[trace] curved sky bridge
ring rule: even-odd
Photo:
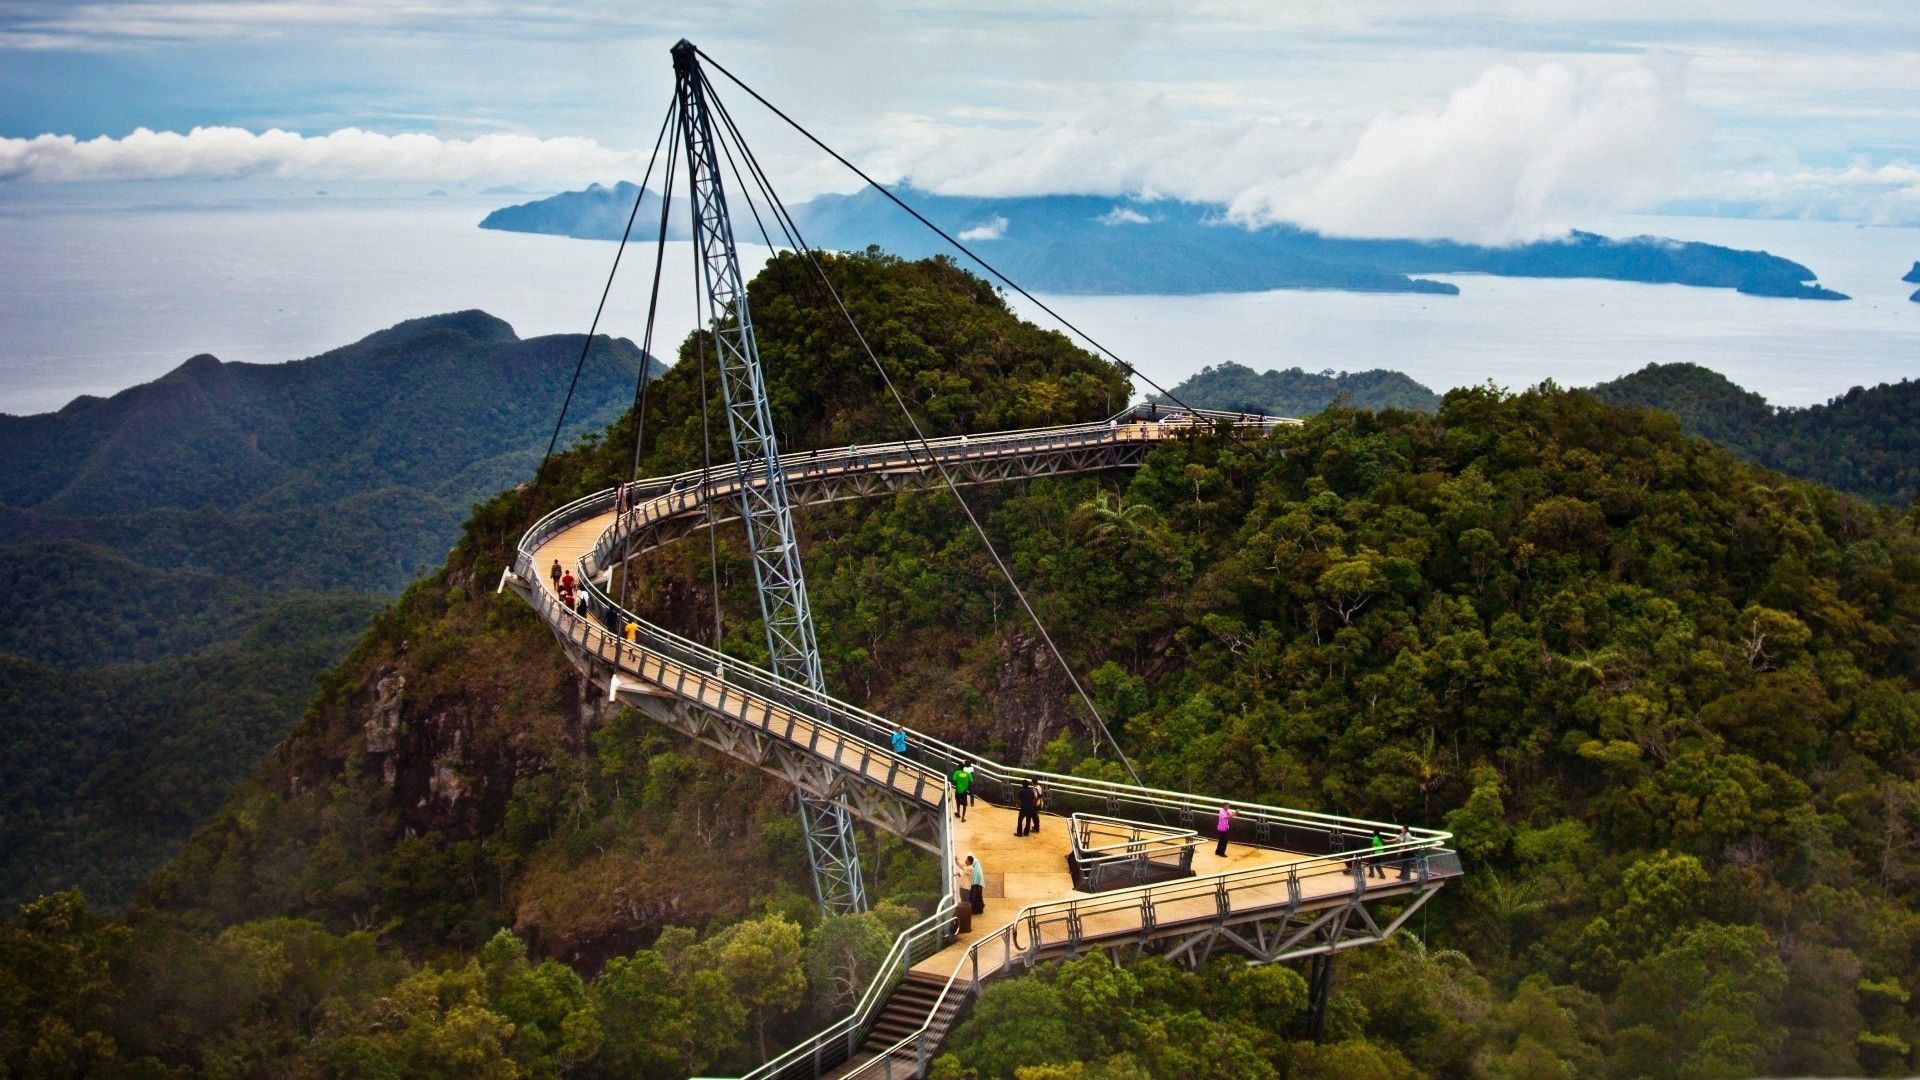
[[[904,755],[890,749],[891,722],[797,682],[714,650],[622,610],[605,589],[617,564],[715,522],[738,517],[738,492],[765,463],[741,469],[733,464],[625,485],[559,507],[527,531],[502,582],[533,604],[582,674],[616,700],[935,855],[950,869],[956,855],[975,854],[985,869],[986,911],[962,934],[953,874],[933,915],[903,933],[853,1012],[749,1074],[755,1077],[902,1076],[922,1074],[958,1012],[983,980],[1090,948],[1154,950],[1196,964],[1223,947],[1260,962],[1313,958],[1314,1013],[1323,1008],[1331,953],[1384,940],[1462,869],[1443,832],[1413,828],[1404,840],[1389,823],[1225,800],[1236,812],[1226,856],[1215,856],[1211,830],[1222,799],[1051,774],[1001,764],[915,731]],[[1147,419],[1133,411],[1100,423],[786,454],[778,462],[794,504],[810,505],[943,485],[942,468],[959,485],[1138,466],[1157,444],[1189,434],[1199,423],[1222,423],[1249,437],[1295,421],[1239,415]],[[1142,841],[1082,854],[1103,866],[1099,893],[1074,888],[1069,813],[1142,826]],[[1016,838],[1014,803],[1023,778],[1046,785],[1048,810],[1038,834]],[[949,774],[965,760],[974,763],[976,803],[965,822],[956,820]],[[584,611],[564,607],[548,576],[555,560],[583,583]],[[1153,871],[1154,858],[1178,847],[1183,864],[1174,873]],[[1182,830],[1198,833],[1205,843],[1168,841]],[[1386,839],[1385,855],[1370,858],[1376,830]]]

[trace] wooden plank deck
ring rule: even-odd
[[[944,977],[952,973],[969,947],[1005,928],[1028,905],[1080,898],[1108,909],[1085,917],[1081,930],[1085,937],[1136,932],[1141,924],[1136,889],[1117,890],[1096,894],[1075,890],[1065,861],[1072,846],[1065,817],[1043,814],[1040,833],[1015,837],[1016,810],[975,803],[966,820],[953,822],[955,858],[975,853],[986,876],[985,915],[974,917],[972,931],[959,937],[945,949],[914,965],[913,970]],[[1216,856],[1210,839],[1194,853],[1194,878],[1179,880],[1197,895],[1191,898],[1155,902],[1155,920],[1163,925],[1192,918],[1211,918],[1215,913],[1214,880],[1219,874],[1265,868],[1282,877],[1288,866],[1313,860],[1310,856],[1232,842],[1225,857]],[[1246,911],[1282,906],[1290,899],[1283,880],[1274,884],[1231,891],[1234,911]],[[1351,877],[1337,873],[1328,880],[1312,877],[1302,878],[1302,900],[1352,891]]]
[[[583,631],[575,624],[575,641],[585,635],[584,647],[614,664],[626,676],[669,691],[674,695],[807,747],[825,761],[918,801],[936,805],[944,792],[944,778],[926,766],[898,759],[884,750],[828,724],[746,694],[710,672],[690,667],[620,640],[583,616],[589,627]],[[578,571],[578,562],[615,519],[611,513],[583,521],[557,534],[534,553],[534,566],[549,569],[556,558],[565,570]],[[545,570],[535,587],[559,601],[550,575]]]

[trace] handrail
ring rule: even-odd
[[[1153,829],[1129,820],[1076,812],[1070,815],[1069,820],[1073,851],[1082,863],[1088,864],[1151,856],[1163,852],[1176,851],[1197,845],[1201,839],[1196,831],[1187,829]],[[1105,844],[1090,843],[1097,830],[1120,834],[1121,839]]]
[[[882,992],[914,962],[914,951],[930,941],[948,941],[958,904],[951,875],[943,872],[952,855],[948,773],[967,762],[975,768],[974,792],[1008,794],[1022,781],[1040,783],[1056,805],[1068,799],[1104,809],[1106,814],[1076,811],[1073,817],[1110,818],[1120,808],[1202,824],[1222,806],[1232,808],[1240,841],[1308,855],[1284,867],[1261,867],[1028,905],[1008,924],[969,947],[961,962],[978,968],[982,946],[1001,941],[1009,966],[1022,926],[1029,932],[1028,953],[1039,947],[1043,926],[1127,907],[1151,907],[1158,897],[1186,899],[1200,885],[1223,896],[1231,889],[1260,887],[1278,874],[1297,885],[1303,865],[1317,878],[1338,865],[1358,877],[1359,860],[1386,853],[1420,861],[1424,886],[1428,862],[1451,837],[1444,831],[1412,828],[1377,852],[1369,846],[1347,850],[1344,845],[1399,826],[1347,816],[1277,807],[1003,765],[922,733],[910,733],[908,753],[894,753],[889,740],[896,727],[878,715],[673,632],[623,609],[596,580],[616,549],[631,557],[629,543],[640,529],[704,510],[705,500],[736,488],[760,468],[725,465],[628,483],[578,498],[544,515],[520,538],[512,570],[527,585],[537,612],[558,631],[619,671],[645,669],[649,653],[663,678],[670,663],[678,670],[675,693],[694,683],[701,706],[725,709],[731,697],[746,720],[748,702],[759,703],[770,735],[774,709],[788,713],[786,738],[791,740],[799,718],[835,731],[860,751],[863,777],[868,762],[888,763],[888,784],[904,773],[913,781],[911,797],[938,807],[944,888],[933,913],[899,935],[852,1012],[749,1073],[745,1080],[771,1078],[811,1057],[817,1068],[842,1038],[851,1043],[885,998]],[[961,460],[1004,456],[1032,449],[1074,449],[1110,443],[1154,443],[1171,437],[1165,423],[1121,422],[1124,412],[1105,422],[993,433],[782,455],[790,479],[933,465],[927,451]],[[633,642],[610,632],[580,611],[566,608],[541,585],[534,554],[561,532],[610,513],[615,519],[577,563],[582,594],[600,620],[636,626]],[[1297,420],[1187,409],[1185,413],[1261,432]],[[925,1031],[963,968],[956,967],[923,1027],[875,1059],[883,1061]],[[1301,850],[1307,840],[1326,847],[1323,856]],[[717,706],[705,697],[717,687]]]
[[[890,1073],[890,1060],[924,1038],[947,1000],[962,972],[972,968],[971,986],[978,987],[983,978],[989,978],[1012,966],[1018,943],[1018,929],[1024,925],[1030,930],[1027,947],[1018,950],[1028,962],[1041,945],[1036,933],[1039,915],[1053,905],[1042,902],[1024,906],[1013,920],[992,934],[971,945],[961,957],[928,1011],[927,1018],[916,1028],[854,1070],[844,1074],[842,1080],[853,1080],[878,1067]],[[1142,907],[1142,896],[1162,886],[1144,886],[1103,894],[1096,898],[1113,910]],[[989,966],[983,975],[978,958],[985,947],[997,941],[1003,942],[1003,956],[999,966]],[[1215,879],[1232,875],[1218,875],[1204,879],[1189,879],[1179,884],[1204,893],[1218,892]],[[1419,878],[1422,885],[1429,879],[1427,869],[1423,864]],[[1087,900],[1075,899],[1064,904],[1084,904]],[[924,1065],[924,1054],[915,1053],[919,1064]]]

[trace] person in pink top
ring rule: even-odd
[[[1216,856],[1223,857],[1227,854],[1227,844],[1232,820],[1236,812],[1230,807],[1224,804],[1220,808],[1217,819],[1216,830],[1218,841],[1216,847]]]

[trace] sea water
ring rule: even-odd
[[[1168,386],[1210,363],[1235,361],[1260,370],[1298,366],[1310,371],[1384,368],[1401,371],[1436,390],[1489,382],[1516,390],[1551,379],[1563,386],[1588,386],[1654,363],[1689,361],[1712,368],[1777,405],[1810,405],[1859,386],[1920,376],[1920,304],[1907,299],[1917,286],[1899,280],[1920,257],[1920,229],[1861,227],[1846,223],[1640,216],[1596,222],[1595,231],[1617,236],[1652,234],[1769,251],[1809,266],[1827,287],[1852,295],[1853,300],[1829,302],[1743,296],[1731,290],[1582,279],[1534,279],[1468,275],[1431,275],[1460,286],[1458,297],[1292,290],[1183,297],[1042,298],[1098,341]]]
[[[477,221],[513,196],[398,194],[265,196],[208,185],[0,186],[0,412],[55,410],[78,394],[104,395],[156,377],[202,351],[229,361],[276,362],[312,355],[411,317],[477,306],[511,322],[521,335],[584,331],[593,319],[616,249],[611,243],[480,230]],[[1639,217],[1593,223],[1612,236],[1648,233],[1768,250],[1804,263],[1852,300],[1834,303],[1747,297],[1725,290],[1598,281],[1446,276],[1462,289],[1458,297],[1306,291],[1167,297],[1046,296],[1042,299],[1105,346],[1165,386],[1218,361],[1321,370],[1398,369],[1436,389],[1489,382],[1517,389],[1546,379],[1583,386],[1659,361],[1703,363],[1778,404],[1811,404],[1860,385],[1920,376],[1920,306],[1899,279],[1920,255],[1920,229],[1858,227],[1842,223]],[[629,245],[600,323],[602,331],[640,340],[646,319],[655,250],[645,243]],[[688,244],[668,244],[654,337],[656,354],[670,361],[696,318]],[[742,251],[751,273],[766,252],[749,244]],[[1049,321],[1022,299],[1021,313]]]

